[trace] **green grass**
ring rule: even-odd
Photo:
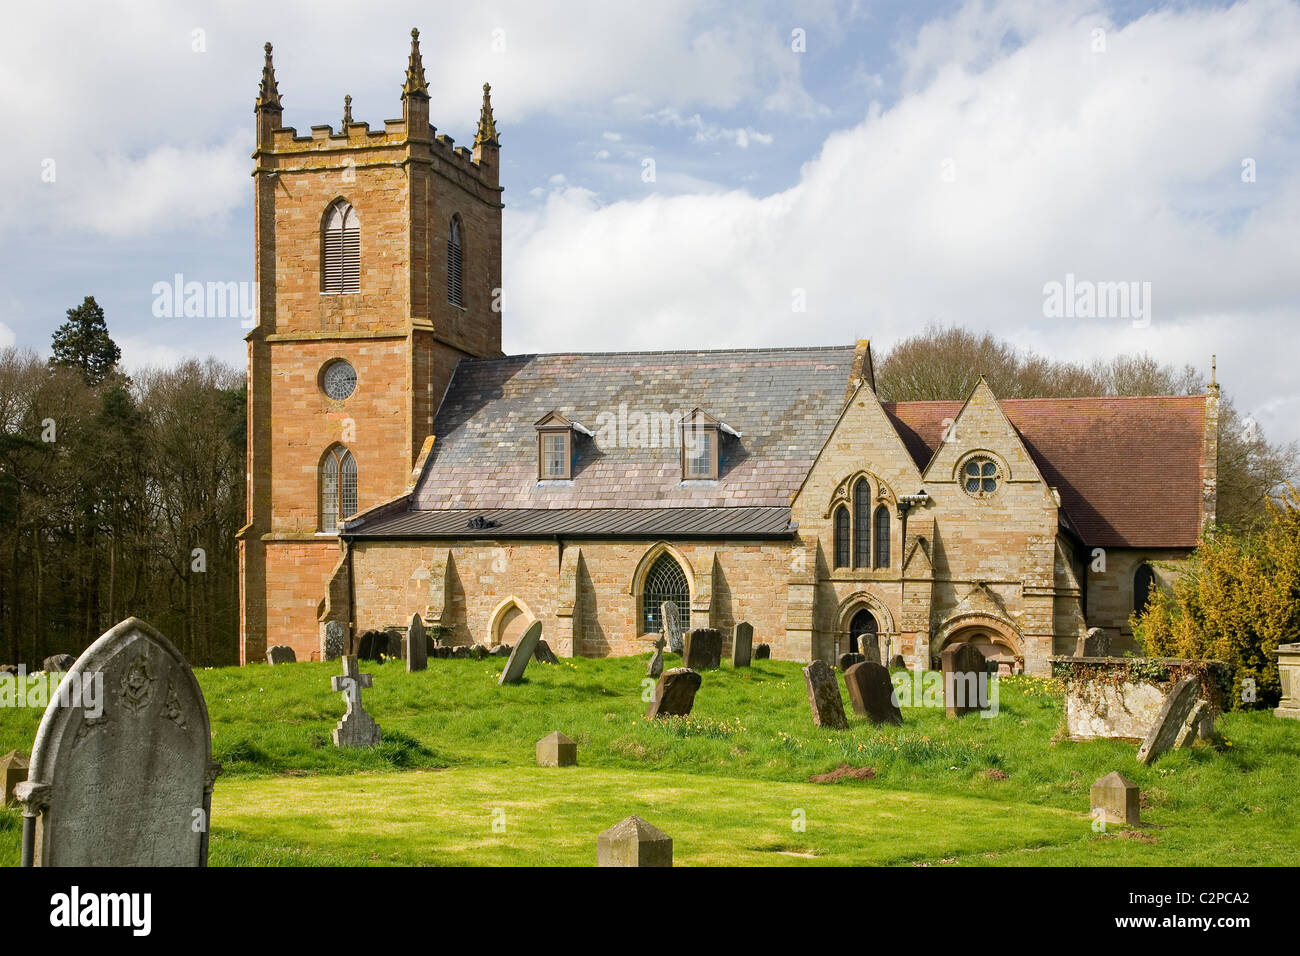
[[[760,660],[750,669],[707,672],[691,718],[653,722],[643,720],[644,658],[530,664],[524,683],[504,688],[495,683],[503,661],[431,660],[428,672],[407,675],[400,662],[365,665],[376,681],[363,700],[384,730],[384,744],[370,751],[333,748],[329,734],[342,712],[342,698],[328,688],[337,663],[199,671],[214,730],[214,755],[225,767],[214,798],[213,864],[591,863],[595,834],[634,811],[672,834],[682,863],[848,863],[1294,865],[1300,861],[1300,724],[1260,712],[1225,715],[1216,741],[1166,755],[1149,768],[1136,764],[1132,743],[1063,740],[1063,703],[1054,682],[1024,677],[1002,679],[998,717],[949,719],[938,709],[904,709],[905,726],[877,728],[851,715],[851,730],[832,733],[812,726],[799,664]],[[1094,834],[1087,814],[1089,784],[1116,768],[1139,784],[1146,798],[1145,828],[1136,834]],[[580,768],[536,769],[534,743],[557,728],[578,742]],[[0,751],[30,748],[40,711],[0,709]],[[17,862],[19,816],[13,809],[0,812],[0,865]],[[843,764],[874,767],[875,779],[811,785],[807,778]],[[492,831],[492,812],[505,812],[505,833]],[[804,833],[790,825],[799,808],[806,814]]]

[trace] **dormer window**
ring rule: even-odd
[[[572,479],[573,455],[573,437],[575,433],[591,437],[591,432],[579,423],[568,419],[559,413],[553,411],[534,424],[538,434],[538,481],[564,481]]]
[[[725,434],[738,438],[741,434],[700,408],[696,408],[684,418],[681,424],[682,454],[682,481],[699,480],[716,480],[719,476],[721,457],[721,440]]]

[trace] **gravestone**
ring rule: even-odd
[[[509,657],[512,650],[511,645],[502,643],[492,648],[489,652],[490,656],[499,657]]]
[[[454,647],[443,644],[438,644],[430,648],[428,652],[430,657],[437,659],[448,659],[454,657]]]
[[[421,618],[418,613],[414,613],[408,626],[403,649],[407,672],[423,671],[427,669],[428,647],[428,638]]]
[[[597,841],[597,867],[672,867],[672,839],[662,831],[637,816],[632,815],[600,834]]]
[[[399,660],[403,658],[405,638],[405,633],[400,629],[390,629],[386,632],[387,642],[387,646],[383,653],[385,659],[390,660]]]
[[[7,806],[15,803],[14,792],[16,786],[27,779],[29,766],[27,755],[15,750],[0,757],[0,806]]]
[[[880,663],[882,659],[879,642],[879,635],[866,633],[859,635],[858,641],[860,649],[859,653],[863,656],[864,660]]]
[[[285,645],[276,645],[269,648],[267,652],[267,663],[271,665],[292,663],[296,663],[296,655],[292,647]]]
[[[1080,636],[1076,641],[1075,657],[1105,657],[1110,655],[1111,647],[1111,638],[1108,632],[1098,627],[1094,627],[1087,630],[1086,634]]]
[[[891,659],[889,663],[890,669],[906,668],[906,664],[905,660],[901,654],[896,654]]]
[[[1182,678],[1169,694],[1155,721],[1137,753],[1137,761],[1147,765],[1176,745],[1194,709],[1200,694],[1200,681],[1195,676]]]
[[[542,664],[558,664],[558,659],[545,640],[539,640],[537,643],[533,653],[533,659]]]
[[[822,660],[815,660],[803,669],[813,721],[816,726],[834,729],[847,729],[848,725],[835,673]]]
[[[472,652],[470,647],[466,645],[457,645],[451,649],[451,657],[455,659],[468,659],[472,657]]]
[[[1203,716],[1208,712],[1209,706],[1203,699],[1197,699],[1174,741],[1173,748],[1178,749],[1191,746],[1198,735]]]
[[[690,714],[695,696],[702,682],[702,676],[688,668],[675,668],[664,672],[657,682],[652,699],[646,713],[647,718],[678,716],[686,716]]]
[[[903,720],[888,669],[875,662],[865,661],[854,664],[844,671],[844,680],[854,712],[869,719],[875,725],[888,724],[901,725]]]
[[[732,663],[733,668],[748,667],[751,663],[753,648],[753,626],[747,622],[741,622],[736,624],[733,631]]]
[[[69,654],[64,653],[50,656],[44,659],[42,670],[48,673],[57,672],[65,672],[69,670],[75,662],[76,658]]]
[[[372,675],[359,673],[358,658],[349,654],[342,658],[343,674],[331,678],[332,690],[343,693],[346,706],[345,714],[333,730],[333,743],[340,747],[370,747],[381,742],[381,728],[362,707],[361,690],[372,686]]]
[[[573,766],[577,764],[577,746],[575,742],[562,733],[555,731],[538,742],[536,748],[536,758],[538,766],[555,767]]]
[[[759,643],[754,650],[754,659],[770,659],[771,655],[771,646],[765,643]]]
[[[669,652],[680,654],[683,652],[683,634],[679,610],[675,602],[668,601],[660,604],[661,618],[661,632],[667,640]]]
[[[868,659],[866,655],[859,653],[849,652],[840,655],[837,662],[840,672],[846,672],[852,666],[858,663],[866,662]]]
[[[483,660],[489,656],[489,649],[484,644],[476,643],[470,646],[470,656],[476,660]]]
[[[85,696],[69,693],[54,695],[44,713],[35,740],[27,780],[16,787],[16,797],[24,806],[24,866],[206,866],[212,789],[220,767],[211,760],[211,733],[205,701],[188,662],[170,642],[146,622],[131,617],[108,630],[80,656],[61,685],[72,688],[93,686],[103,688],[94,710],[87,709]]]
[[[1274,716],[1286,718],[1300,719],[1300,643],[1279,644],[1277,650],[1279,675],[1281,687],[1281,699],[1278,706],[1274,711]]]
[[[974,644],[956,643],[945,648],[941,655],[941,664],[946,712],[949,717],[958,717],[970,712],[980,711],[980,683],[988,680],[986,657]]]
[[[715,628],[695,628],[686,634],[683,643],[683,666],[696,670],[715,669],[720,668],[722,644],[721,633]]]
[[[382,655],[387,655],[388,639],[387,634],[381,631],[370,630],[364,633],[360,638],[357,657],[362,660],[379,661]]]
[[[498,681],[499,685],[512,684],[517,682],[521,679],[541,637],[542,625],[540,621],[533,621],[510,653],[508,660]]]
[[[346,629],[344,623],[337,621],[328,621],[324,627],[324,635],[322,647],[322,659],[328,661],[335,660],[344,653],[346,644]]]
[[[661,635],[654,643],[654,650],[647,667],[647,676],[656,679],[663,673],[663,654],[666,643],[666,639]]]
[[[1094,817],[1106,823],[1127,824],[1136,825],[1140,824],[1140,794],[1138,786],[1118,772],[1112,772],[1094,783],[1090,790],[1090,805]]]

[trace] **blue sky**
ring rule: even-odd
[[[990,330],[1024,347],[1081,360],[1135,350],[1206,369],[1217,352],[1221,381],[1271,438],[1300,439],[1300,390],[1294,370],[1300,335],[1300,4],[1271,0],[1211,5],[1066,2],[888,3],[486,3],[143,3],[35,4],[12,12],[0,45],[0,80],[13,137],[0,164],[5,180],[0,342],[44,351],[65,310],[91,293],[102,303],[129,368],[208,353],[242,365],[243,332],[237,319],[154,318],[152,286],[161,280],[240,281],[250,278],[252,110],[265,40],[272,40],[287,125],[339,124],[344,93],[353,95],[353,117],[375,124],[397,115],[411,27],[421,28],[434,125],[466,146],[472,137],[482,81],[490,80],[503,149],[505,349],[519,351],[835,344],[869,336],[879,350],[933,322]],[[1044,286],[1070,276],[1082,282],[1150,284],[1150,321],[1046,316]],[[643,182],[644,160],[654,159],[655,181]]]

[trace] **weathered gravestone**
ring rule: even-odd
[[[538,663],[545,664],[558,664],[558,659],[545,640],[538,640],[532,656]]]
[[[647,667],[647,676],[655,679],[659,678],[663,671],[663,654],[666,643],[666,639],[661,635],[654,643],[654,650]]]
[[[0,806],[7,806],[15,802],[14,791],[16,786],[27,779],[29,766],[27,755],[15,750],[0,757]]]
[[[69,670],[75,662],[76,658],[69,654],[64,653],[50,656],[44,659],[42,670],[48,673],[59,672],[65,672]]]
[[[65,692],[54,695],[37,730],[27,781],[17,786],[16,796],[24,808],[23,864],[42,866],[206,866],[212,789],[220,767],[211,761],[211,734],[205,701],[189,664],[171,643],[147,623],[131,617],[107,631],[80,656],[59,687],[102,689],[99,694]]]
[[[852,666],[858,663],[866,662],[868,659],[866,655],[854,652],[849,652],[841,654],[837,661],[839,670],[844,673]]]
[[[538,766],[555,767],[573,766],[577,764],[577,744],[561,732],[557,731],[538,741],[536,748],[536,758]]]
[[[509,644],[500,644],[490,649],[489,654],[490,656],[499,657],[508,657],[511,655],[512,649]]]
[[[468,645],[456,645],[451,650],[451,657],[455,659],[469,659],[473,657],[471,649]]]
[[[408,626],[403,649],[407,672],[423,671],[427,669],[428,647],[428,638],[421,618],[418,613],[414,613]]]
[[[521,679],[541,637],[542,625],[540,621],[533,621],[510,653],[506,664],[499,679],[499,685],[516,683]]]
[[[660,606],[661,618],[661,632],[667,641],[669,652],[681,654],[683,650],[683,632],[680,620],[679,610],[675,602],[662,602]]]
[[[1101,628],[1094,627],[1087,630],[1086,634],[1080,636],[1076,641],[1075,657],[1105,657],[1110,655],[1111,643],[1111,638],[1108,632]]]
[[[387,653],[388,637],[385,632],[372,630],[365,633],[360,637],[357,657],[362,660],[378,661]]]
[[[1279,676],[1281,685],[1281,699],[1278,706],[1274,711],[1275,716],[1285,718],[1300,719],[1300,643],[1279,644],[1277,651]]]
[[[405,631],[395,628],[391,628],[386,632],[387,642],[387,647],[383,653],[385,659],[392,660],[399,660],[403,658],[405,641]]]
[[[333,731],[333,743],[340,747],[370,747],[379,744],[382,737],[380,727],[362,707],[361,690],[372,686],[372,675],[359,673],[357,656],[343,656],[343,674],[331,678],[332,690],[343,693],[346,706],[345,714]]]
[[[1179,681],[1170,693],[1149,732],[1138,751],[1137,759],[1140,763],[1149,764],[1166,751],[1176,746],[1183,737],[1185,725],[1189,723],[1200,694],[1200,682],[1196,676],[1188,676]]]
[[[346,648],[346,627],[341,621],[330,621],[325,624],[322,645],[322,660],[329,661],[334,660],[343,655]]]
[[[987,658],[974,644],[956,643],[945,648],[941,655],[941,664],[946,712],[950,718],[981,710],[981,686],[988,688]],[[984,700],[988,699],[986,689]]]
[[[761,643],[756,646],[754,652],[754,659],[770,659],[771,655],[771,649],[769,644]]]
[[[489,648],[481,643],[476,643],[470,646],[470,657],[476,660],[482,660],[489,656]]]
[[[733,632],[732,657],[732,668],[746,667],[750,666],[753,652],[753,626],[747,622],[741,622],[735,625]]]
[[[683,663],[686,667],[696,670],[715,669],[720,668],[722,644],[721,633],[715,628],[695,628],[686,634],[683,643]]]
[[[1192,746],[1199,733],[1203,718],[1209,711],[1209,706],[1205,700],[1198,698],[1176,737],[1173,745],[1175,749]]]
[[[662,831],[637,816],[632,815],[600,834],[597,841],[597,867],[672,867],[672,839]]]
[[[1113,772],[1093,783],[1090,790],[1090,802],[1093,817],[1106,823],[1127,824],[1140,825],[1140,793],[1137,785],[1118,772]]]
[[[903,721],[888,669],[875,662],[865,661],[854,664],[844,671],[844,680],[854,712],[869,719],[874,725],[887,724],[901,725]]]
[[[292,663],[296,663],[296,655],[293,648],[287,645],[276,645],[268,648],[267,655],[267,663],[271,665]]]
[[[702,676],[688,668],[675,668],[664,672],[657,682],[652,699],[646,713],[647,718],[678,716],[686,716],[690,714],[695,696],[702,682]]]
[[[889,669],[906,668],[906,664],[905,660],[901,654],[896,654],[891,659],[889,663]]]
[[[833,729],[847,729],[848,725],[835,673],[822,660],[814,660],[811,664],[803,668],[814,725]]]

